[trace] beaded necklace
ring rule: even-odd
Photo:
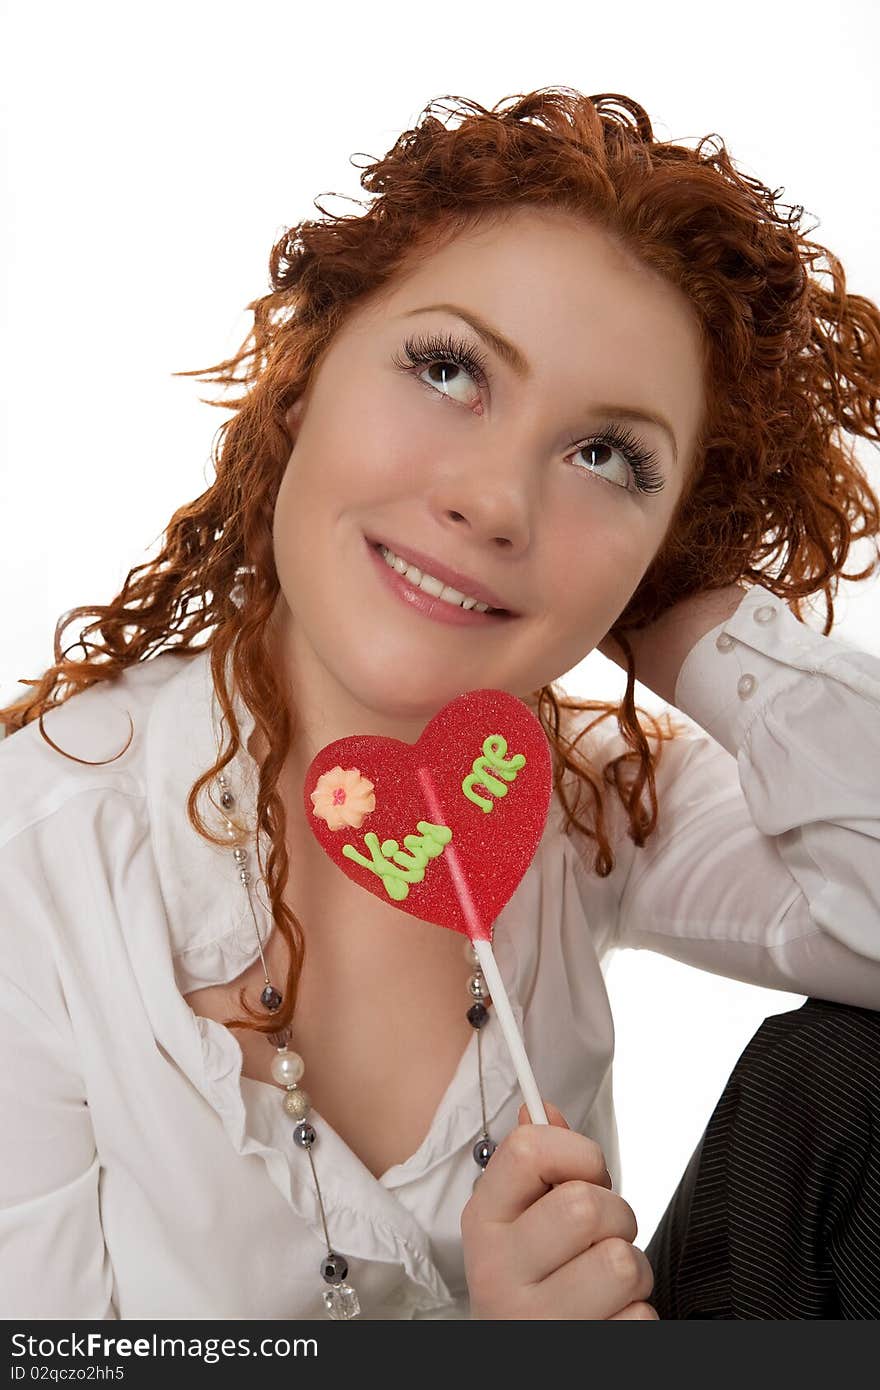
[[[319,1266],[324,1285],[323,1300],[330,1319],[345,1320],[358,1316],[361,1311],[356,1289],[347,1282],[348,1262],[343,1254],[334,1250],[330,1238],[313,1154],[319,1135],[309,1118],[312,1112],[309,1096],[300,1084],[305,1072],[304,1058],[290,1048],[291,1028],[265,1035],[275,1052],[271,1065],[271,1075],[283,1092],[280,1102],[286,1116],[294,1121],[291,1136],[295,1148],[306,1153],[311,1168],[327,1251]],[[465,957],[472,972],[466,984],[471,1002],[465,1017],[477,1034],[477,1054],[482,1126],[472,1150],[479,1178],[497,1147],[489,1136],[486,1119],[482,1061],[482,1031],[490,1017],[491,1000],[484,975],[471,942],[465,941]],[[248,836],[225,814],[225,829],[234,847],[232,852],[247,898],[255,930],[265,983],[259,1001],[270,1015],[278,1011],[283,1001],[282,993],[270,982],[258,921],[251,896],[251,875],[245,843]],[[224,773],[217,775],[220,805],[224,812],[232,812],[236,806],[236,798]]]

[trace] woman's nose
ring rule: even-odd
[[[534,492],[535,484],[524,469],[518,470],[510,467],[493,469],[485,462],[480,467],[473,466],[445,474],[434,482],[430,498],[431,506],[446,524],[452,523],[467,530],[474,541],[494,541],[504,549],[519,552],[528,545],[533,524]]]

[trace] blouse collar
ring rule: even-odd
[[[174,658],[181,665],[160,688],[153,703],[146,737],[146,780],[153,845],[167,915],[171,950],[179,990],[184,993],[206,986],[225,983],[241,974],[258,956],[254,920],[231,848],[212,845],[190,824],[186,801],[196,778],[214,763],[227,738],[226,723],[213,684],[210,647],[186,658]],[[226,682],[240,732],[240,747],[224,772],[237,804],[229,813],[252,832],[247,861],[256,870],[254,839],[259,768],[247,745],[256,723],[234,682],[231,651],[226,661]],[[226,815],[219,803],[220,788],[215,780],[201,790],[198,805],[207,826],[219,836],[226,836]],[[275,925],[262,876],[253,872],[250,897],[264,946]],[[561,829],[562,808],[554,794],[541,843]],[[262,831],[262,862],[266,864],[271,848],[269,837]]]
[[[212,845],[191,824],[187,811],[187,797],[197,777],[214,764],[228,734],[213,682],[209,647],[186,659],[157,693],[149,720],[146,742],[146,781],[154,852],[163,894],[178,986],[184,994],[207,985],[224,983],[242,973],[257,954],[254,922],[231,848]],[[239,823],[254,830],[259,769],[247,746],[256,721],[233,683],[230,652],[226,666],[226,679],[240,732],[241,746],[224,773],[237,803],[231,813]],[[201,790],[197,804],[207,827],[219,836],[227,836],[226,815],[219,802],[220,788],[216,779]],[[250,896],[264,944],[274,925],[262,878],[254,873]],[[248,862],[255,868],[255,846],[251,840]],[[264,862],[270,846],[264,834]]]

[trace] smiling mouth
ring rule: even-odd
[[[460,604],[447,603],[436,595],[432,595],[404,575],[400,575],[397,570],[389,566],[405,583],[411,585],[413,589],[430,597],[435,597],[446,606],[461,611],[473,612],[475,616],[480,613],[487,617],[509,619],[517,616],[510,610],[489,605],[484,609],[474,609],[472,599],[470,608],[465,608]],[[366,537],[367,542],[371,549],[385,561],[384,552],[385,548],[384,543],[372,540]]]

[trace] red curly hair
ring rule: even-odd
[[[235,356],[207,369],[177,373],[244,390],[232,401],[206,402],[236,411],[218,430],[213,485],[172,515],[160,555],[132,569],[111,604],[73,608],[56,626],[53,664],[22,699],[0,710],[0,719],[11,732],[38,718],[50,707],[164,649],[182,655],[209,647],[212,674],[229,741],[191,788],[186,807],[195,830],[217,844],[196,806],[200,793],[240,748],[240,733],[224,675],[230,652],[234,680],[268,751],[260,766],[256,827],[271,843],[264,874],[273,915],[290,955],[282,1008],[270,1018],[238,996],[245,1017],[227,1025],[274,1034],[292,1021],[304,951],[302,926],[283,898],[289,874],[284,807],[276,786],[292,741],[292,715],[268,654],[267,626],[279,592],[272,545],[273,508],[291,448],[284,413],[303,394],[335,335],[355,308],[388,285],[400,268],[476,225],[529,205],[560,209],[590,220],[688,297],[702,329],[706,407],[684,487],[663,543],[612,631],[627,657],[627,688],[620,704],[576,701],[550,685],[533,694],[553,755],[555,787],[570,826],[595,843],[594,871],[605,877],[615,864],[605,815],[606,788],[614,787],[627,813],[629,835],[640,848],[657,825],[655,773],[664,741],[677,733],[667,714],[651,721],[650,743],[634,703],[635,662],[624,632],[648,624],[687,595],[746,579],[783,596],[801,621],[800,601],[822,590],[830,633],[838,579],[866,579],[880,561],[851,576],[842,572],[852,541],[879,534],[878,503],[846,435],[877,440],[880,385],[880,313],[874,302],[848,292],[839,260],[802,233],[800,206],[782,216],[776,193],[735,169],[723,142],[706,136],[695,149],[656,140],[646,110],[628,97],[555,87],[501,100],[492,110],[456,96],[433,100],[385,156],[365,166],[360,183],[372,197],[361,215],[336,216],[315,203],[322,218],[293,225],[271,247],[269,292],[249,304],[255,323]],[[598,770],[576,748],[581,738],[613,713],[628,750]],[[59,637],[72,620],[97,615],[81,632],[82,661],[69,660]],[[562,713],[596,714],[574,737]],[[831,283],[823,287],[811,272],[824,254]],[[591,803],[588,817],[579,816],[582,795]]]

